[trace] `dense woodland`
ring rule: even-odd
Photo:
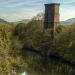
[[[6,75],[11,74],[12,69],[15,68],[17,75],[25,71],[29,73],[29,75],[75,75],[75,24],[67,26],[59,25],[55,30],[53,37],[52,37],[50,29],[45,30],[43,27],[43,21],[37,20],[33,20],[28,23],[29,24],[20,23],[15,26],[15,25],[7,23],[0,23],[0,75]]]

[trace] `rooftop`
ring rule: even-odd
[[[47,3],[49,4],[44,4],[47,5],[60,5],[60,3]]]

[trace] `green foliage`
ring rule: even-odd
[[[43,27],[43,21],[37,20],[33,20],[27,24],[21,23],[14,27],[8,24],[0,24],[0,75],[5,75],[3,74],[9,75],[6,73],[10,73],[11,74],[12,69],[15,68],[17,73],[18,74],[26,70],[26,71],[30,73],[30,75],[61,75],[75,75],[74,69],[73,66],[72,66],[68,64],[58,60],[57,58],[55,59],[51,58],[50,55],[52,53],[56,53],[53,55],[59,55],[62,61],[62,58],[66,60],[73,62],[71,63],[75,62],[75,50],[74,52],[75,46],[75,27],[74,25],[63,27],[65,26],[58,26],[55,31],[53,35],[51,35],[51,31],[52,32],[50,29],[44,30]],[[15,66],[16,64],[16,67]]]
[[[75,53],[74,48],[75,48],[74,44],[75,40],[75,33],[74,29],[75,31],[75,26],[71,26],[67,28],[64,28],[61,34],[57,37],[56,42],[56,47],[59,53],[60,51],[61,55],[62,55],[66,58],[72,61],[74,61],[75,55],[74,56]]]
[[[12,27],[11,26],[6,24],[7,25],[3,24],[5,25],[1,24],[0,25],[0,71],[1,75],[4,75],[4,73],[10,71],[8,67],[10,67],[10,65],[9,60],[10,62],[9,56],[9,52],[11,44],[12,31],[13,31]]]

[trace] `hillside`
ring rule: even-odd
[[[20,21],[15,22],[11,22],[15,25],[16,25],[20,23],[25,23],[26,24],[31,20],[29,19],[25,19]]]
[[[71,18],[69,19],[64,21],[60,21],[60,24],[63,25],[71,25],[75,23],[75,18]],[[38,20],[44,20],[44,14],[42,13],[40,13],[38,14],[31,19]],[[26,24],[32,20],[30,19],[26,19],[19,21],[15,22],[11,22],[12,24],[16,25],[20,23],[25,23]],[[10,24],[9,23],[9,22],[5,21],[5,20],[0,18],[0,23]]]
[[[71,25],[75,23],[75,18],[73,18],[63,21],[60,22],[61,25]]]
[[[9,24],[9,22],[5,21],[5,20],[0,18],[0,24]]]
[[[60,24],[63,25],[71,25],[75,23],[75,18],[71,18],[69,19],[64,21],[60,21]],[[40,20],[44,20],[44,13],[40,13],[36,15],[33,19],[39,20],[38,19]]]
[[[69,19],[64,21],[60,21],[60,24],[63,25],[71,25],[75,23],[75,18],[71,18]],[[44,13],[40,13],[38,14],[31,19],[35,20],[44,20]],[[17,25],[19,23],[25,23],[26,24],[32,20],[30,19],[26,19],[19,21],[15,22],[11,22],[15,25]]]

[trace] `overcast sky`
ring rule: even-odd
[[[24,19],[29,19],[33,17],[37,14],[41,12],[44,12],[44,4],[47,3],[51,3],[60,2],[61,3],[60,12],[60,20],[65,20],[71,18],[75,18],[75,0],[0,0],[0,18],[2,18],[6,20],[11,22],[12,21],[18,21]]]

